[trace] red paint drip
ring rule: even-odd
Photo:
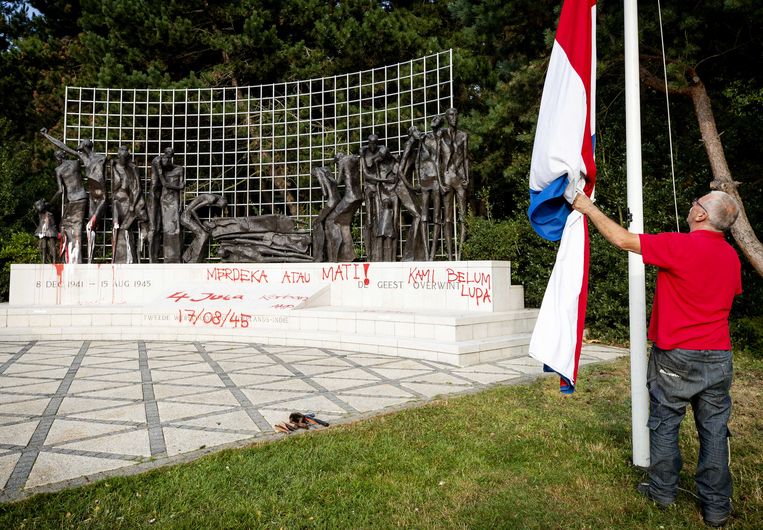
[[[64,268],[64,264],[54,264],[54,266],[56,270],[56,274],[60,283],[62,280],[62,276]]]
[[[365,279],[364,280],[364,285],[369,285],[370,281],[368,278],[368,271],[370,264],[368,263],[364,263],[363,266]]]

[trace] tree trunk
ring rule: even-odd
[[[689,86],[684,88],[669,88],[670,93],[685,95],[692,99],[702,138],[708,157],[714,179],[710,184],[711,189],[723,191],[732,196],[740,206],[740,213],[738,219],[731,228],[731,233],[742,251],[759,275],[763,276],[763,246],[754,232],[747,217],[742,199],[738,192],[737,187],[739,183],[733,180],[726,159],[722,143],[717,130],[710,99],[704,85],[694,69],[690,68],[688,72],[690,81]],[[666,91],[664,81],[655,76],[645,68],[641,68],[642,79],[646,85],[662,92]]]

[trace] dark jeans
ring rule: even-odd
[[[650,396],[650,415],[648,423],[650,430],[650,493],[661,502],[668,503],[675,501],[682,460],[678,444],[680,424],[685,414],[687,404],[691,404],[700,441],[700,448],[696,476],[696,486],[705,517],[721,517],[729,513],[732,482],[728,464],[729,460],[728,439],[730,435],[727,425],[731,410],[731,399],[729,393],[733,375],[732,355],[730,351],[710,350],[688,350],[684,349],[662,350],[654,346],[648,364],[647,383]]]

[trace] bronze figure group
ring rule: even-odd
[[[410,215],[410,226],[406,235],[402,255],[404,261],[435,260],[442,233],[445,241],[445,251],[449,260],[458,259],[465,236],[464,221],[469,178],[467,134],[458,129],[458,114],[456,108],[450,108],[442,115],[435,116],[430,125],[432,130],[425,132],[414,126],[408,130],[408,137],[399,159],[382,144],[376,134],[371,134],[358,155],[336,154],[337,180],[332,177],[330,167],[313,168],[313,175],[319,182],[325,198],[325,204],[313,226],[314,257],[318,261],[353,261],[356,257],[350,234],[350,225],[354,212],[364,203],[363,234],[367,261],[396,261],[401,209]],[[456,213],[460,224],[457,250],[454,244],[454,224]],[[344,195],[340,200],[337,185],[346,182]]]
[[[174,162],[174,150],[169,146],[151,161],[149,186],[144,195],[139,172],[128,147],[120,146],[114,159],[93,151],[93,142],[85,139],[74,150],[42,129],[41,134],[58,148],[56,174],[58,190],[49,203],[42,198],[35,205],[39,218],[36,234],[43,263],[56,262],[59,255],[64,263],[81,263],[82,232],[87,234],[87,261],[93,263],[97,225],[104,216],[107,203],[106,176],[111,182],[112,223],[111,246],[112,263],[137,263],[145,245],[149,262],[177,263],[200,263],[206,258],[210,239],[216,239],[222,261],[310,261],[349,262],[358,259],[352,237],[352,220],[361,207],[367,261],[395,261],[398,254],[401,212],[406,212],[410,222],[402,250],[403,261],[435,260],[442,238],[448,260],[456,260],[465,236],[464,220],[469,179],[467,135],[458,129],[457,112],[453,107],[432,120],[428,132],[411,127],[399,159],[372,133],[358,154],[335,154],[336,179],[328,166],[315,167],[311,172],[323,191],[324,205],[314,221],[311,233],[297,230],[293,220],[279,215],[201,220],[198,211],[228,207],[224,197],[207,193],[198,195],[184,210],[185,168]],[[63,203],[59,230],[49,205],[60,197]],[[454,242],[454,217],[457,213],[460,226],[457,248]],[[182,227],[194,236],[184,252]],[[88,186],[83,187],[82,167]],[[78,158],[67,160],[67,153]]]
[[[56,251],[51,252],[50,223],[55,231],[55,223],[49,205],[60,197],[63,205],[60,230],[61,238],[58,254],[64,263],[82,263],[81,249],[83,226],[87,235],[87,258],[89,263],[93,263],[96,228],[104,214],[107,202],[106,171],[110,171],[112,212],[112,263],[137,263],[139,251],[147,243],[150,263],[157,262],[161,248],[164,262],[171,263],[181,262],[182,239],[181,230],[182,193],[185,186],[184,168],[173,163],[173,148],[168,148],[151,163],[151,184],[147,199],[143,193],[138,169],[128,148],[120,145],[116,157],[107,162],[106,155],[93,152],[93,141],[85,139],[74,150],[42,129],[41,134],[58,148],[56,174],[58,190],[49,203],[43,200],[36,202],[36,208],[40,216],[40,225],[37,230],[43,262],[56,262]],[[82,166],[88,183],[87,191],[82,184]],[[67,154],[77,156],[78,160],[66,159]],[[137,244],[135,238],[137,228]]]

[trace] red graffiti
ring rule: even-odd
[[[306,284],[311,282],[311,276],[309,272],[296,272],[284,271],[281,283],[288,284]]]
[[[435,280],[435,270],[426,268],[426,269],[415,267],[411,267],[409,270],[408,280],[408,284],[417,283],[433,283]]]
[[[333,282],[340,280],[342,281],[347,280],[360,280],[360,268],[357,263],[347,263],[345,264],[337,264],[330,266],[326,266],[322,268],[321,279],[324,280],[329,280]]]
[[[249,283],[269,283],[268,277],[266,271],[258,269],[253,270],[233,267],[215,267],[207,270],[207,279],[219,281],[226,280],[234,282]]]
[[[491,277],[490,273],[471,271],[464,272],[448,268],[447,271],[447,279],[448,283],[454,282],[462,284],[475,284],[491,289]]]
[[[481,304],[490,303],[492,302],[490,294],[490,291],[481,287],[473,286],[469,286],[462,284],[461,287],[460,296],[470,298],[476,301],[476,305],[478,306]]]
[[[190,302],[215,301],[224,300],[222,301],[244,300],[244,296],[240,294],[232,295],[217,294],[205,292],[202,293],[193,297],[184,291],[178,291],[166,297],[167,299],[173,300],[177,303],[186,300]]]
[[[221,328],[226,326],[226,324],[233,328],[248,328],[251,321],[251,314],[237,313],[230,309],[225,312],[217,310],[212,311],[202,308],[198,309],[190,309],[178,310],[178,319],[181,324],[184,320],[192,325],[203,324]]]

